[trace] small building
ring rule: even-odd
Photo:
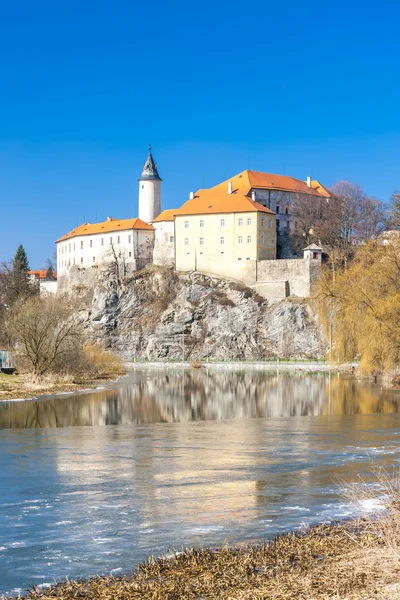
[[[57,273],[48,269],[44,269],[40,270],[34,270],[28,271],[28,275],[32,283],[36,283],[39,287],[40,294],[56,294],[57,290]]]

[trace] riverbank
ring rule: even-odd
[[[352,372],[353,363],[349,363],[337,365],[324,360],[310,360],[306,361],[296,360],[289,361],[284,359],[272,359],[268,361],[201,361],[150,361],[138,361],[125,363],[126,369],[178,369],[187,368],[204,369],[227,370],[250,370],[271,372],[282,371],[332,372]]]
[[[86,378],[75,378],[67,376],[63,377],[62,376],[56,377],[55,376],[45,377],[40,381],[35,381],[30,374],[21,374],[7,375],[0,372],[0,401],[19,400],[27,400],[48,395],[78,392],[82,390],[94,389],[107,382],[114,380],[124,374],[124,371],[97,378],[84,379]]]
[[[29,591],[25,597],[29,600],[57,598],[67,600],[79,597],[102,600],[107,598],[164,600],[168,599],[197,600],[201,598],[234,600],[324,600],[331,598],[338,600],[364,600],[372,598],[380,600],[400,600],[400,566],[397,549],[398,535],[397,509],[389,543],[387,522],[389,518],[384,519],[385,529],[377,521],[362,520],[334,525],[320,525],[299,533],[279,536],[270,542],[232,548],[189,550],[157,559],[149,558],[147,562],[139,566],[131,576],[117,577],[97,577],[84,581],[67,581],[46,589]]]

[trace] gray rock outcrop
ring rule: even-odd
[[[87,314],[87,328],[101,344],[114,350],[127,359],[149,359],[153,360],[178,359],[192,360],[210,358],[221,360],[244,359],[260,359],[268,357],[303,357],[317,358],[325,355],[326,345],[317,317],[309,302],[296,298],[270,303],[250,289],[240,284],[208,277],[198,273],[178,274],[169,269],[151,266],[118,284],[113,281],[99,282],[94,292],[91,307]]]

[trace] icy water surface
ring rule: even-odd
[[[370,478],[373,467],[398,465],[399,455],[400,396],[364,383],[323,375],[180,371],[138,371],[107,390],[40,400],[0,404],[0,592],[17,592],[31,585],[49,584],[67,577],[88,577],[97,573],[128,572],[150,554],[157,556],[173,547],[215,545],[261,539],[306,523],[343,518],[369,507],[352,505],[341,496],[337,476],[351,482],[361,475]]]

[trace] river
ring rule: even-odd
[[[356,481],[359,476],[373,483],[372,469],[382,467],[389,469],[398,465],[400,453],[400,394],[381,390],[377,386],[326,373],[319,374],[176,370],[137,370],[106,389],[22,402],[0,403],[0,592],[16,594],[31,585],[46,585],[63,579],[132,571],[138,562],[184,546],[217,545],[259,540],[306,524],[343,518],[369,509],[371,502],[351,502],[342,494],[344,482]]]

